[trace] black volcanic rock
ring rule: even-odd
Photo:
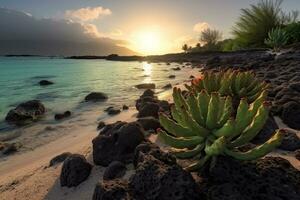
[[[220,156],[212,166],[202,171],[201,176],[202,180],[200,184],[201,191],[202,191],[200,196],[204,199],[219,200],[238,200],[242,199],[244,200],[263,199],[267,200],[282,199],[288,199],[299,200],[300,194],[300,172],[296,169],[285,159],[278,157],[267,157],[251,162],[243,162],[227,157]]]
[[[99,182],[96,185],[95,190],[94,188],[93,200],[133,200],[131,196],[128,191],[128,185],[127,181],[118,179],[115,180]]]
[[[29,121],[33,121],[37,119],[39,117],[43,115],[46,111],[45,107],[40,101],[36,100],[32,100],[20,104],[15,108],[9,111],[7,115],[6,116],[5,120],[10,123],[21,124],[22,124]]]
[[[290,151],[294,151],[298,149],[300,149],[300,139],[294,131],[290,130],[285,130],[284,136],[280,146],[278,148],[283,150]]]
[[[158,112],[160,108],[159,104],[150,102],[146,102],[139,110],[139,112],[137,116],[139,118],[144,117],[148,117],[152,116],[153,117],[158,118]]]
[[[156,87],[157,86],[153,83],[142,83],[144,84],[139,84],[135,86],[137,89],[155,89]]]
[[[183,200],[187,199],[194,200],[199,199],[199,189],[193,178],[190,173],[184,170],[180,166],[176,164],[176,159],[172,161],[168,158],[167,154],[159,150],[159,148],[152,145],[143,144],[143,145],[137,147],[136,154],[137,159],[136,166],[136,173],[131,176],[129,180],[129,187],[132,192],[135,199],[139,199],[152,200],[156,199],[163,200],[173,199],[176,200]]]
[[[66,159],[63,164],[61,173],[60,177],[60,181],[62,188],[63,186],[72,187],[77,186],[81,183],[87,179],[90,174],[92,168],[92,164],[88,163],[84,156],[76,154],[73,154]]]
[[[144,129],[148,131],[149,130],[156,130],[156,129],[161,127],[160,122],[158,121],[159,120],[153,117],[144,117],[140,118],[136,121],[139,122]]]
[[[93,157],[95,165],[107,166],[114,161],[118,161],[122,162],[127,163],[131,162],[133,158],[135,148],[139,144],[144,140],[144,131],[138,123],[134,122],[128,123],[121,122],[117,122],[111,125],[107,125],[96,138],[94,138],[92,142],[93,144]]]
[[[46,80],[41,80],[40,82],[39,80],[39,85],[44,86],[50,85],[54,84],[54,82]]]
[[[65,118],[67,118],[71,116],[71,112],[70,111],[66,111],[63,113],[59,113],[55,114],[54,118],[56,119],[54,120],[61,120]]]
[[[103,180],[110,180],[118,178],[122,178],[125,174],[127,169],[125,164],[121,162],[117,161],[114,161],[109,164],[109,165],[105,170],[103,176]]]
[[[92,92],[85,97],[85,101],[104,101],[108,99],[107,95],[101,92]]]
[[[61,154],[56,156],[50,160],[49,167],[50,165],[50,167],[60,163],[62,162],[67,158],[72,155],[70,152],[65,152]]]
[[[290,127],[296,129],[300,129],[300,103],[295,102],[291,101],[287,103],[283,106],[282,116],[281,117],[284,123],[288,125]]]

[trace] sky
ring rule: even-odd
[[[126,41],[126,47],[143,54],[156,54],[179,51],[182,44],[186,42],[191,44],[197,42],[200,32],[204,29],[209,27],[222,31],[224,39],[230,37],[231,29],[240,14],[240,9],[249,7],[249,5],[258,2],[258,0],[0,0],[0,7],[24,12],[38,19],[45,18],[49,18],[57,20],[70,20],[84,25],[86,32],[93,34],[96,37],[104,37]],[[300,10],[300,0],[284,0],[282,6],[285,11]]]

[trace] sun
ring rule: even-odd
[[[159,32],[158,31],[150,30],[143,30],[145,31],[140,31],[135,34],[134,34],[133,38],[135,49],[139,52],[143,54],[148,54],[146,55],[158,53],[160,51],[161,41],[161,37]]]

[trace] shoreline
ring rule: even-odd
[[[62,164],[52,167],[48,167],[50,159],[64,152],[79,153],[85,156],[91,164],[92,156],[91,141],[97,134],[96,127],[99,115],[95,113],[84,121],[77,121],[78,128],[73,127],[68,134],[60,136],[58,135],[55,140],[29,151],[9,156],[6,160],[0,161],[0,196],[7,200],[14,199],[25,199],[36,200],[40,199],[55,200],[63,200],[91,199],[93,193],[93,189],[96,183],[102,180],[105,167],[98,166],[94,165],[91,174],[87,180],[75,188],[71,188],[61,187],[59,183],[59,177]],[[107,123],[111,123],[119,120],[128,122],[136,120],[137,111],[133,106],[127,111],[123,111],[117,115],[109,117],[103,120]],[[293,151],[276,150],[266,156],[279,156],[286,159],[296,168],[300,171],[300,161],[296,160]],[[171,90],[167,90],[157,95],[159,99],[169,100],[171,95]],[[279,128],[286,128],[295,131],[295,129],[288,128],[279,117],[274,117]],[[264,74],[268,72],[268,68],[256,68],[258,74],[265,79]],[[129,177],[133,171],[133,167],[130,163],[124,179]],[[156,135],[152,133],[151,141],[155,143]],[[184,87],[182,82],[175,87]],[[300,132],[296,130],[296,135],[300,138]],[[159,144],[162,149],[164,148]]]

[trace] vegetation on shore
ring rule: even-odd
[[[269,116],[270,103],[266,101],[266,88],[264,84],[259,84],[251,73],[247,72],[230,72],[220,73],[216,75],[212,73],[191,86],[187,95],[183,96],[180,89],[174,88],[173,93],[174,105],[171,109],[171,116],[161,113],[159,117],[160,122],[164,130],[159,129],[159,138],[165,143],[173,148],[172,151],[178,159],[193,159],[196,161],[187,167],[187,170],[194,171],[201,169],[208,161],[217,159],[219,155],[227,155],[239,160],[252,160],[257,159],[267,154],[281,144],[283,132],[279,130],[267,141],[263,144],[244,152],[239,148],[249,143],[259,132],[265,124]],[[238,99],[239,105],[235,107],[233,99]],[[244,91],[241,95],[240,91]]]
[[[201,32],[199,43],[194,47],[190,47],[186,44],[184,44],[182,49],[186,52],[224,51],[230,51],[253,48],[264,48],[268,47],[277,51],[282,47],[286,45],[300,42],[300,32],[299,11],[294,11],[287,13],[283,11],[281,6],[283,1],[281,0],[261,0],[256,4],[252,5],[248,8],[242,9],[240,16],[232,30],[233,37],[225,40],[221,40],[221,33],[217,30],[208,29]]]

